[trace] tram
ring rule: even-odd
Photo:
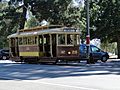
[[[17,62],[23,62],[21,61],[27,62],[31,62],[48,63],[56,63],[60,60],[65,61],[79,61],[79,54],[80,36],[80,30],[77,29],[72,27],[67,27],[59,25],[51,25],[49,26],[38,26],[33,28],[27,29],[23,29],[19,30],[15,33],[8,36],[9,44],[10,54],[11,60],[13,60]]]

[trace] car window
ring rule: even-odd
[[[9,52],[9,50],[2,50],[1,53],[5,53],[8,54]]]
[[[86,52],[86,46],[82,45],[80,45],[80,52]]]
[[[94,46],[91,46],[91,51],[94,52],[100,52],[100,49]]]

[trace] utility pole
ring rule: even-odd
[[[90,28],[90,23],[89,10],[89,0],[86,0],[86,5],[87,17],[86,24],[87,22],[86,27],[86,45],[87,51],[86,49],[87,58],[87,62],[89,65],[90,61],[90,32],[89,28],[90,30],[89,26]]]

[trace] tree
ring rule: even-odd
[[[13,33],[17,30],[18,26],[19,18],[18,18],[20,14],[18,11],[16,14],[15,10],[16,11],[14,7],[12,6],[8,6],[7,2],[1,2],[0,5],[0,48],[7,47],[8,47],[7,36],[12,33]]]
[[[11,5],[15,7],[17,9],[15,10],[23,8],[22,9],[21,11],[22,11],[20,16],[19,23],[19,29],[24,29],[25,22],[26,20],[26,16],[28,5],[29,0],[11,0],[7,3],[9,3],[9,5]],[[23,1],[23,5],[22,5],[18,3],[22,3]]]
[[[120,8],[120,1],[118,0],[103,0],[105,1],[101,0],[97,1],[93,0],[95,1],[91,2],[91,26],[97,27],[96,28],[96,30],[91,30],[91,34],[94,38],[95,37],[101,38],[102,41],[108,40],[110,42],[117,42],[118,52],[118,58],[120,58],[120,10],[119,12]],[[96,8],[94,7],[98,7],[96,9],[98,10],[94,11],[92,11]]]

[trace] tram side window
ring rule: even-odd
[[[27,45],[27,37],[23,37],[23,45]]]
[[[30,37],[30,44],[33,45],[37,44],[37,42],[38,38],[34,36],[35,37]]]
[[[45,44],[49,45],[50,43],[50,37],[45,37],[43,38],[44,44]]]
[[[41,36],[39,36],[39,48],[40,52],[43,52],[43,37]]]
[[[29,37],[27,38],[28,42],[29,45],[33,44],[33,40],[35,40],[31,37]]]
[[[19,38],[19,45],[22,45],[22,38]]]
[[[69,34],[67,36],[67,42],[68,46],[69,44],[73,44],[74,38],[74,36]]]
[[[46,37],[46,42],[49,46],[50,42],[50,37],[48,37],[50,36]]]
[[[39,39],[39,44],[42,45],[43,43],[43,38],[41,36]]]
[[[65,44],[65,35],[63,34],[59,34],[58,37],[58,44],[60,45],[61,44]]]
[[[37,37],[24,37],[22,38],[23,37],[19,38],[19,45],[32,45],[37,44]]]
[[[44,44],[48,43],[47,42],[47,40],[45,36],[43,42],[44,40]]]
[[[80,37],[81,36],[77,35],[77,45],[81,44],[80,43]]]
[[[35,39],[34,44],[37,44],[37,39],[38,41],[37,37],[33,38]]]

